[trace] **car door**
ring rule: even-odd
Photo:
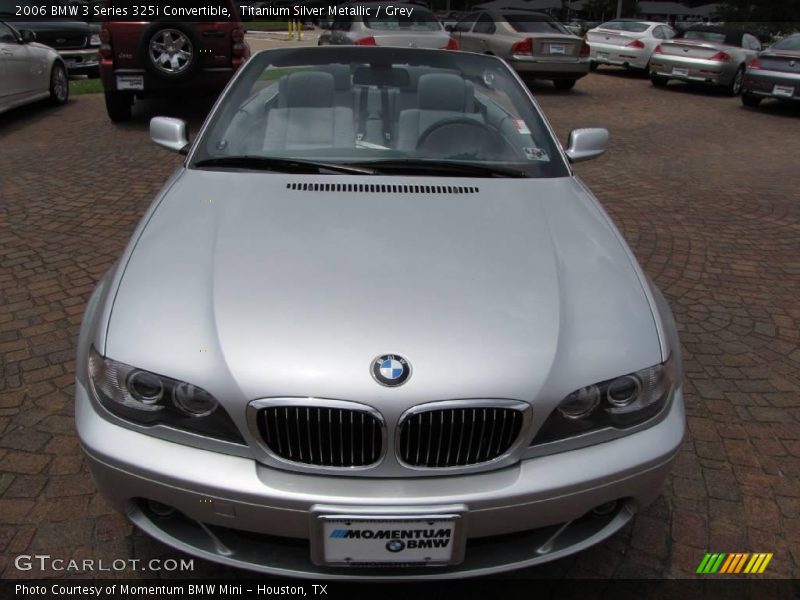
[[[479,15],[478,11],[467,15],[455,24],[452,31],[453,36],[459,44],[459,48],[464,51],[471,51],[475,52],[471,31]]]
[[[0,101],[4,105],[14,103],[34,94],[36,90],[36,79],[33,73],[28,67],[30,53],[27,45],[20,43],[17,33],[4,23],[0,23],[0,70],[2,74],[0,89]]]
[[[472,30],[471,36],[474,46],[473,52],[488,53],[486,52],[497,53],[490,49],[492,42],[492,36],[497,32],[497,27],[492,16],[487,13],[480,13]]]

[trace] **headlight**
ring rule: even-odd
[[[664,363],[633,373],[587,386],[576,390],[563,399],[541,427],[531,445],[546,443],[603,428],[626,429],[646,421],[658,413],[665,405],[677,382],[678,376],[671,357]]]
[[[162,424],[238,443],[244,443],[238,430],[226,412],[212,395],[200,387],[143,370],[103,357],[92,347],[89,352],[88,371],[90,388],[95,399],[111,412],[124,419],[144,425]]]
[[[90,36],[90,45],[93,46],[99,46],[101,43],[101,41],[99,33],[95,33]]]

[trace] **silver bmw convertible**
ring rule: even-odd
[[[570,165],[603,154],[609,138],[604,129],[578,129],[564,151],[533,97],[508,64],[492,56],[418,49],[344,47],[271,50],[256,54],[233,79],[191,144],[183,121],[156,117],[150,124],[154,142],[187,155],[145,214],[123,254],[91,296],[82,326],[77,366],[76,423],[97,488],[138,527],[170,547],[227,565],[279,575],[326,578],[453,578],[518,569],[581,551],[615,533],[658,495],[682,442],[684,423],[680,353],[675,323],[661,293],[646,276],[608,215]]]

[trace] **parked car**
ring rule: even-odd
[[[36,42],[36,34],[29,30],[17,30],[8,23],[0,20],[0,98],[0,114],[21,105],[45,99],[49,99],[52,104],[65,104],[69,96],[69,85],[66,67],[63,60],[54,49]]]
[[[587,32],[586,38],[591,50],[591,69],[595,70],[599,65],[609,65],[620,66],[633,70],[639,71],[645,74],[649,72],[651,56],[658,44],[675,36],[675,31],[668,25],[663,23],[626,19],[616,19],[602,24]]]
[[[249,57],[250,49],[244,38],[243,23],[238,19],[238,7],[233,0],[226,0],[229,13],[237,17],[231,20],[194,22],[180,21],[156,21],[104,20],[100,33],[101,74],[107,112],[112,121],[130,120],[135,99],[182,94],[218,94]],[[112,9],[116,0],[109,0],[108,5]]]
[[[755,36],[741,29],[703,25],[688,29],[672,40],[663,42],[655,49],[651,62],[650,77],[653,84],[658,87],[665,87],[671,79],[724,87],[730,95],[736,96],[741,92],[747,62],[761,50],[761,44]]]
[[[454,26],[452,33],[462,50],[499,56],[505,59],[525,79],[551,79],[558,89],[571,89],[578,79],[585,76],[589,69],[589,48],[583,39],[572,34],[560,24],[545,14],[521,10],[489,10],[469,14]]]
[[[758,107],[762,100],[766,98],[773,98],[785,101],[800,101],[800,33],[796,33],[782,39],[760,53],[748,63],[744,79],[741,99],[744,105],[753,108]]]
[[[0,0],[0,17],[13,17],[14,27],[18,30],[26,30],[34,32],[38,43],[49,46],[57,50],[68,70],[69,75],[87,75],[94,78],[99,76],[99,51],[100,41],[99,36],[90,25],[76,17],[53,16],[53,7],[67,7],[67,2],[60,0]],[[24,15],[16,17],[18,10]],[[44,11],[46,15],[41,15],[38,11]]]
[[[395,2],[369,2],[348,4],[348,8],[352,8],[355,15],[337,15],[328,28],[318,37],[318,45],[398,46],[403,47],[435,48],[457,50],[457,45],[430,10],[421,6],[411,6],[411,13],[398,11],[390,15],[386,8],[400,6]]]
[[[658,496],[685,435],[680,349],[671,311],[598,201],[572,171],[571,163],[602,155],[608,143],[607,129],[578,129],[564,151],[537,104],[511,68],[500,57],[438,50],[343,46],[267,50],[254,55],[224,93],[191,145],[181,120],[156,116],[149,127],[156,144],[189,154],[151,205],[118,262],[99,284],[88,303],[79,340],[75,416],[87,463],[100,492],[139,527],[167,545],[226,565],[286,576],[337,578],[456,578],[520,568],[578,552],[612,535]]]

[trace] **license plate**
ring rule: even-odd
[[[775,85],[773,89],[773,95],[777,96],[788,97],[790,98],[794,96],[795,88],[792,86],[787,86]]]
[[[566,52],[566,48],[564,44],[550,44],[549,47],[550,54],[565,54]]]
[[[117,75],[116,79],[117,85],[117,90],[121,91],[124,90],[144,90],[144,77],[140,75],[133,76],[123,75]]]
[[[67,69],[70,69],[74,67],[77,63],[78,62],[74,59],[65,59],[64,62]]]
[[[463,560],[464,545],[460,535],[460,515],[402,516],[378,516],[322,515],[317,518],[316,540],[312,540],[312,560],[317,564],[360,567],[367,566],[430,566],[454,564]]]
[[[682,68],[674,67],[672,71],[672,74],[678,76],[684,77],[688,77],[689,76],[689,72],[688,68]]]

